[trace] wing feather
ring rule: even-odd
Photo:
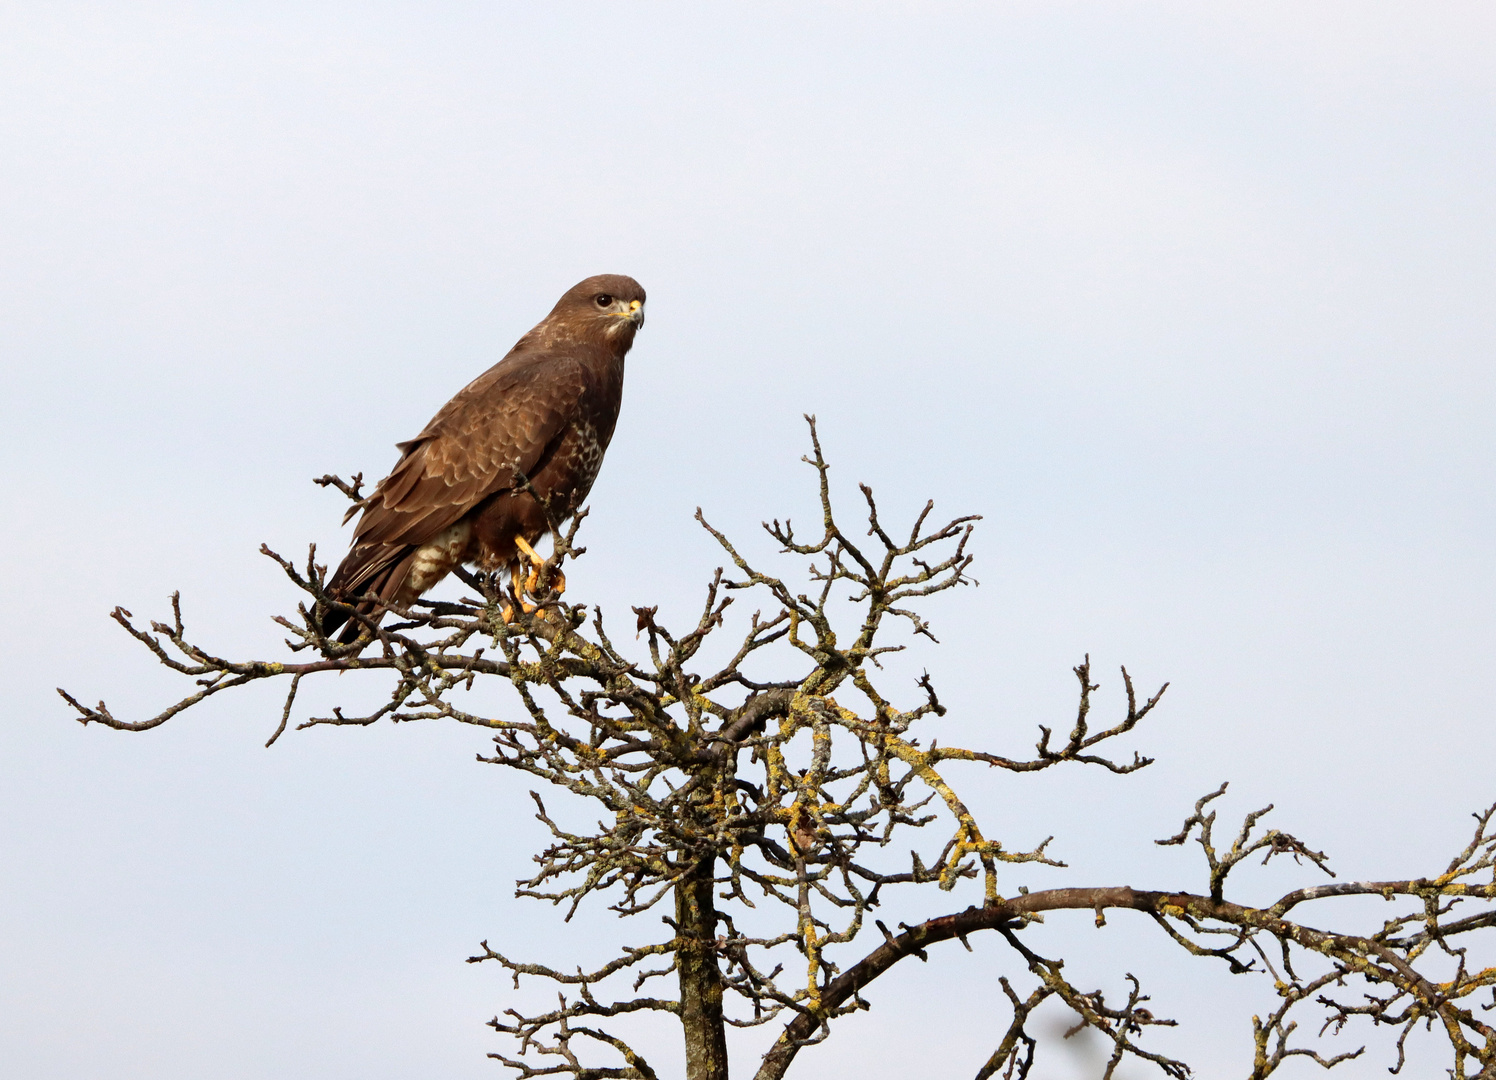
[[[590,384],[590,372],[578,358],[537,349],[512,354],[453,397],[416,438],[400,445],[402,458],[369,498],[355,530],[354,545],[426,543],[494,493],[512,488],[515,468],[530,476],[550,445],[566,430]]]

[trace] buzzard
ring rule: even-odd
[[[563,295],[548,316],[520,339],[507,355],[454,396],[413,440],[396,444],[402,455],[390,473],[343,520],[361,512],[350,550],[329,582],[329,591],[376,619],[384,603],[410,604],[460,564],[471,563],[487,571],[518,568],[522,556],[537,562],[531,546],[549,528],[542,498],[556,519],[564,519],[582,502],[595,480],[618,417],[626,355],[644,318],[645,291],[633,278],[620,275],[599,275],[580,282]],[[344,608],[325,615],[322,632],[330,634],[343,627],[340,641],[355,641],[362,628]]]

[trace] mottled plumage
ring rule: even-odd
[[[566,293],[547,317],[522,338],[500,362],[473,381],[443,407],[416,438],[396,445],[403,454],[391,472],[348,516],[361,512],[350,551],[328,584],[335,595],[351,598],[368,595],[404,606],[428,590],[461,562],[496,571],[518,560],[517,536],[532,544],[547,530],[544,513],[532,495],[516,488],[516,469],[526,477],[559,519],[570,515],[590,491],[615,426],[621,401],[625,357],[643,320],[644,290],[634,279],[619,275],[602,275],[584,280]],[[348,619],[346,613],[331,612],[323,630],[332,633]],[[356,638],[357,623],[343,629],[343,641]],[[378,605],[365,601],[359,610],[377,613]]]

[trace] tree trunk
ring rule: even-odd
[[[715,937],[714,860],[707,859],[675,886],[676,918],[681,944],[677,954],[682,1024],[684,1031],[687,1080],[728,1080],[728,1064],[723,1017],[723,992],[722,979],[713,945]]]

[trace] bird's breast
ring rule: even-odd
[[[587,421],[575,425],[575,434],[571,448],[571,471],[574,477],[579,499],[585,496],[598,475],[606,448],[606,443],[595,426]]]

